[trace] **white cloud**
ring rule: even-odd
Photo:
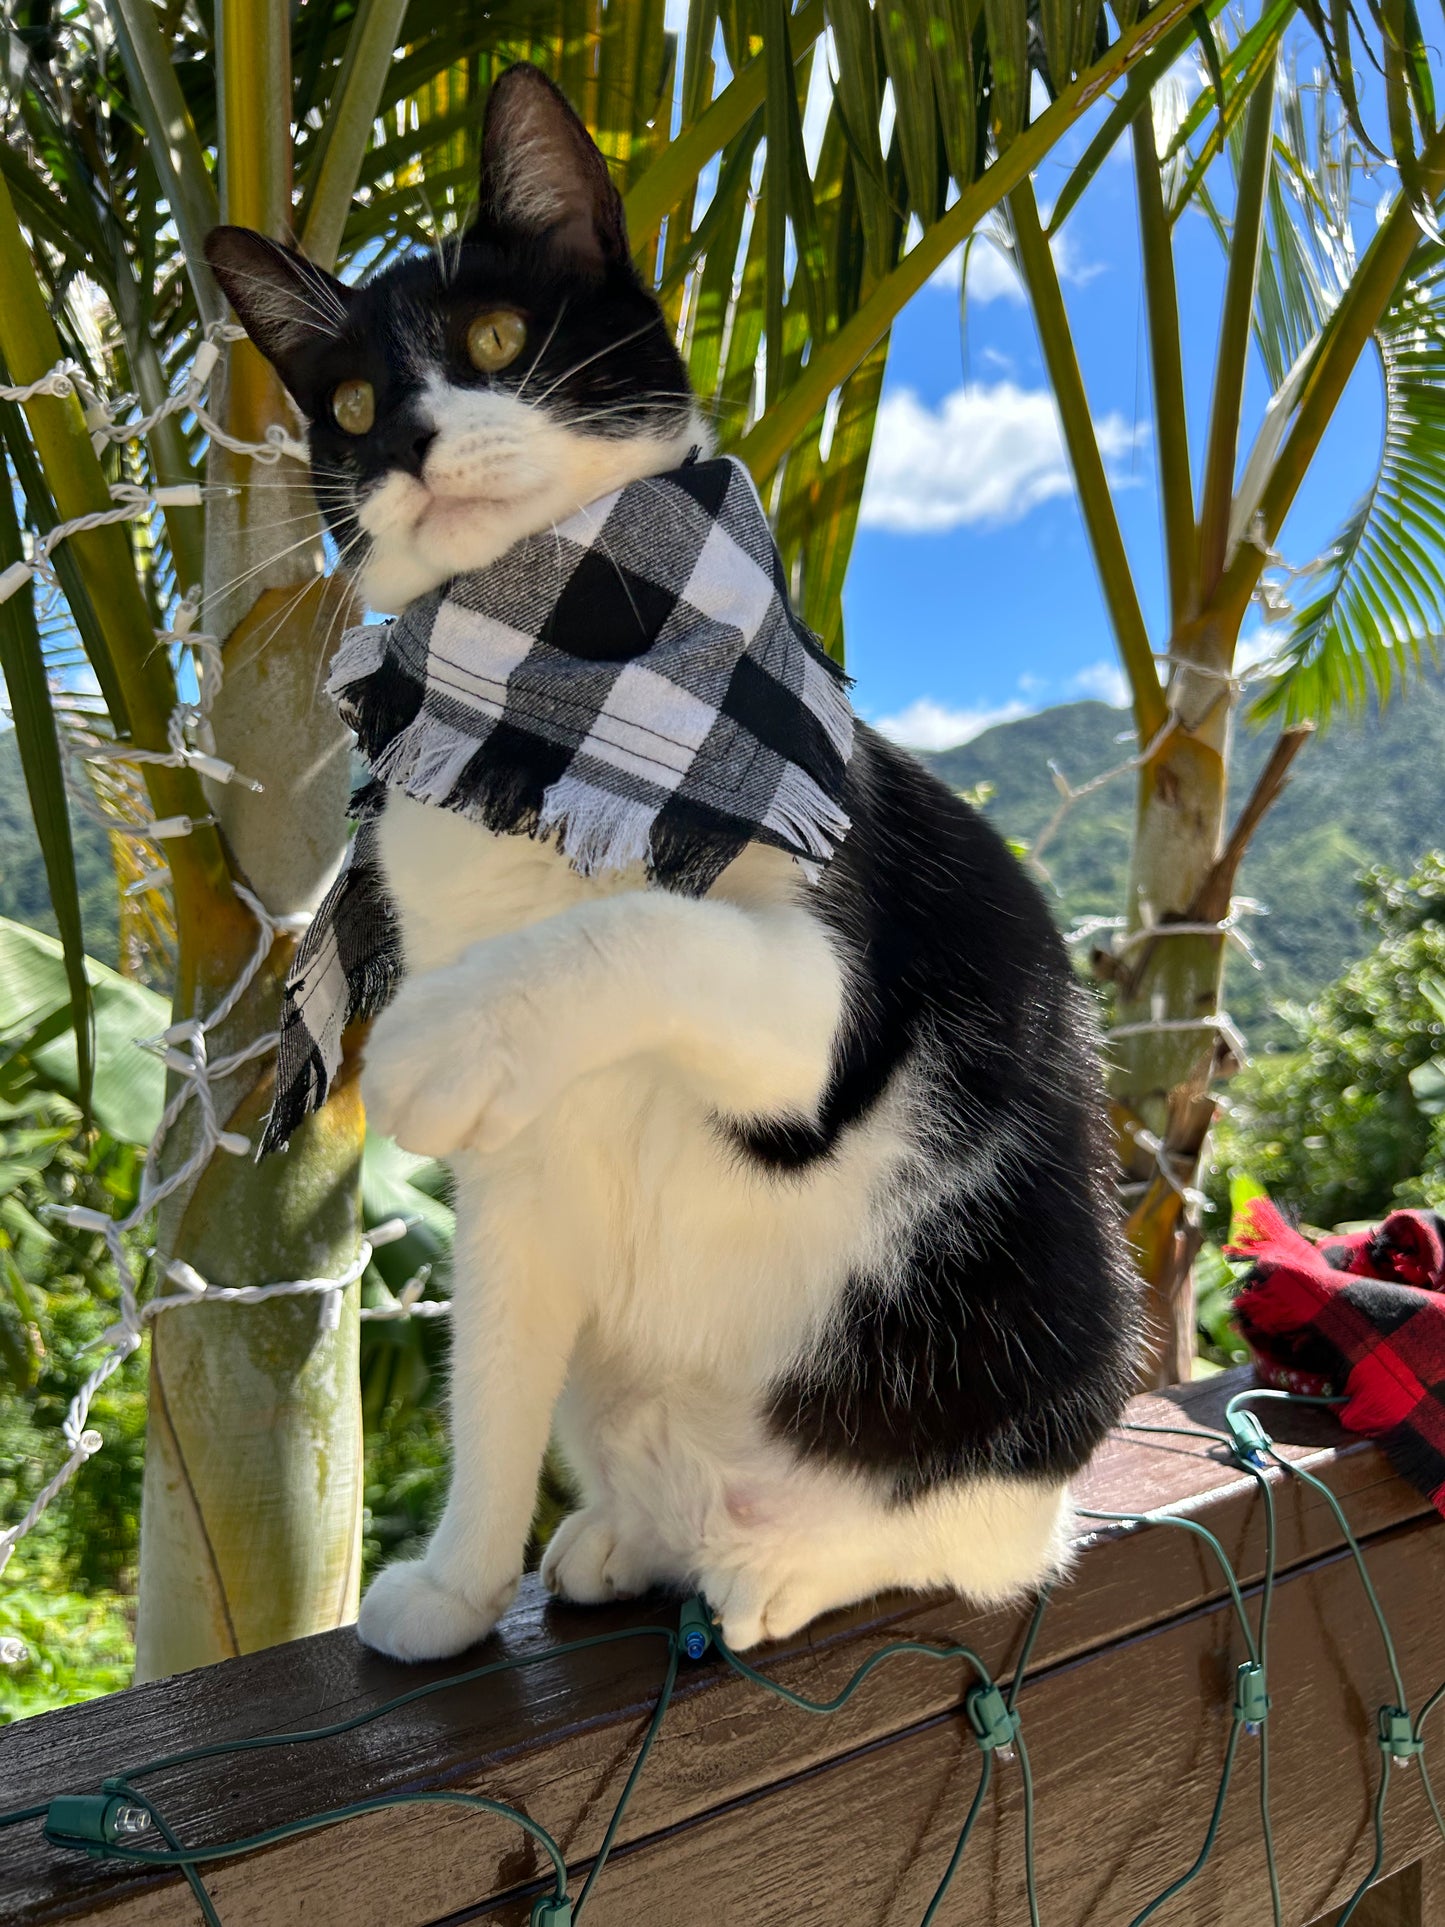
[[[968,251],[968,282],[970,297],[982,303],[1003,299],[1016,303],[1023,303],[1023,289],[1013,262],[1006,252],[985,235],[978,235]],[[961,246],[950,254],[930,278],[928,285],[942,287],[957,293],[962,277],[963,251]]]
[[[1269,661],[1284,648],[1289,634],[1289,625],[1285,621],[1262,625],[1242,637],[1237,645],[1233,667],[1236,674],[1243,674]]]
[[[1029,706],[1020,701],[1011,701],[992,709],[952,708],[929,697],[922,697],[912,702],[895,715],[878,719],[875,725],[879,732],[903,746],[923,750],[942,750],[958,746],[998,723],[1014,720],[1030,712]]]
[[[929,408],[909,389],[887,396],[880,406],[860,515],[865,526],[915,533],[938,533],[966,524],[998,524],[1016,520],[1046,500],[1073,492],[1051,394],[1002,381],[991,384],[970,384],[948,394],[936,408]],[[1095,424],[1105,462],[1114,462],[1134,449],[1136,432],[1119,414],[1110,413]]]
[[[1126,707],[1130,699],[1129,685],[1123,671],[1116,662],[1102,660],[1085,668],[1072,677],[1069,684],[1070,691],[1077,696],[1096,699],[1114,707]]]
[[[1023,287],[1010,255],[983,230],[975,236],[968,256],[968,288],[970,299],[984,304],[1001,298],[1020,305],[1024,299]],[[1105,263],[1086,260],[1079,254],[1071,233],[1065,228],[1054,239],[1051,245],[1060,282],[1083,288],[1107,270]],[[962,274],[963,246],[953,251],[933,274],[927,285],[958,292]]]
[[[1129,700],[1128,682],[1118,664],[1106,659],[1087,666],[1061,682],[1032,672],[1022,673],[1017,680],[1018,696],[992,706],[955,705],[926,695],[913,700],[894,714],[876,719],[874,726],[885,736],[906,747],[926,751],[944,750],[964,744],[991,727],[1037,713],[1048,704],[1090,698],[1117,707],[1126,707]]]
[[[1107,261],[1086,259],[1078,251],[1073,233],[1062,229],[1054,238],[1051,244],[1055,262],[1061,281],[1077,287],[1085,287],[1108,271]]]

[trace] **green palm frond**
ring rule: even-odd
[[[85,971],[85,942],[60,736],[51,699],[43,637],[31,593],[23,592],[0,603],[0,664],[31,810],[59,934],[71,1016],[76,1039],[78,1094],[83,1110],[89,1106],[94,1072],[93,1025],[89,984]],[[0,493],[0,567],[21,559],[21,535],[8,485]]]
[[[1358,168],[1358,151],[1352,137],[1338,125],[1338,105],[1320,73],[1303,83],[1293,74],[1282,76],[1277,92],[1279,124],[1275,141],[1253,318],[1253,335],[1274,391],[1282,386],[1289,371],[1315,342],[1343,294],[1356,267],[1351,205]]]
[[[1347,286],[1356,264],[1351,205],[1358,165],[1356,143],[1338,119],[1337,103],[1318,73],[1303,83],[1292,70],[1279,74],[1276,89],[1277,118],[1251,324],[1253,340],[1275,395],[1283,388],[1290,371],[1316,342]],[[1192,195],[1226,253],[1231,243],[1230,227],[1211,188],[1201,178]],[[1242,132],[1236,123],[1226,137],[1231,174],[1238,178]]]
[[[1387,697],[1435,646],[1445,623],[1445,551],[1436,533],[1444,493],[1437,480],[1445,444],[1445,269],[1439,249],[1423,242],[1374,333],[1384,404],[1383,430],[1376,474],[1325,550],[1290,586],[1291,612],[1275,678],[1256,707],[1259,714],[1280,712],[1288,721],[1326,720],[1333,710]],[[1358,269],[1354,216],[1359,180],[1369,165],[1324,73],[1302,80],[1292,71],[1280,76],[1273,155],[1252,318],[1253,341],[1272,387],[1272,400],[1235,493],[1232,539],[1248,540],[1261,487],[1292,422],[1329,324]],[[1225,245],[1228,231],[1206,189],[1198,200]]]
[[[1293,592],[1298,605],[1281,658],[1280,673],[1259,707],[1290,720],[1325,719],[1338,708],[1362,708],[1373,695],[1386,700],[1424,660],[1437,661],[1445,622],[1445,295],[1445,248],[1423,243],[1375,335],[1384,392],[1384,431],[1376,477],[1333,541]]]

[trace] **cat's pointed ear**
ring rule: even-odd
[[[271,362],[292,394],[296,392],[295,370],[307,351],[334,337],[347,325],[351,292],[338,280],[300,254],[250,229],[221,225],[207,235],[204,250],[206,259],[251,340]]]
[[[545,238],[582,265],[596,267],[629,260],[623,205],[610,179],[603,156],[562,94],[536,66],[519,62],[499,77],[490,92],[483,130],[480,188],[480,219]]]

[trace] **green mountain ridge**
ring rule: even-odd
[[[1270,1012],[1282,1000],[1307,1000],[1368,947],[1356,915],[1356,876],[1374,862],[1405,871],[1426,848],[1445,846],[1445,679],[1421,677],[1389,708],[1341,719],[1304,748],[1284,793],[1264,821],[1241,871],[1239,891],[1266,906],[1246,927],[1265,967],[1258,973],[1232,951],[1225,989],[1230,1012],[1264,1043],[1280,1034]],[[1060,800],[1049,767],[1055,762],[1075,786],[1125,761],[1133,748],[1125,712],[1093,700],[1058,706],[994,727],[959,748],[920,757],[954,788],[992,787],[985,813],[1005,835],[1032,843]],[[1057,917],[1064,928],[1089,915],[1116,915],[1122,907],[1134,800],[1133,774],[1125,774],[1071,808],[1045,853]],[[0,914],[54,932],[47,882],[30,819],[15,736],[0,734]],[[105,831],[78,811],[73,819],[87,948],[104,963],[117,963],[117,898]],[[1232,795],[1237,808],[1263,763],[1276,732],[1239,726],[1232,751]]]
[[[1424,850],[1445,845],[1445,679],[1420,677],[1388,707],[1340,718],[1301,751],[1284,792],[1264,820],[1241,869],[1237,893],[1258,900],[1264,911],[1244,924],[1264,967],[1256,972],[1231,945],[1225,1001],[1232,1014],[1263,1043],[1279,1034],[1270,1012],[1283,1000],[1306,1001],[1369,947],[1358,920],[1356,877],[1372,863],[1406,871]],[[989,729],[959,748],[921,756],[953,788],[992,787],[985,814],[1005,835],[1032,843],[1060,801],[1049,766],[1054,761],[1075,787],[1126,760],[1134,747],[1127,712],[1091,700],[1063,705]],[[1044,853],[1058,919],[1065,928],[1088,916],[1122,911],[1134,804],[1134,777],[1130,771],[1071,807]],[[1231,803],[1237,810],[1262,767],[1278,730],[1239,724],[1231,748]]]

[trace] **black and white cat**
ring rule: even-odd
[[[1105,1174],[1094,1030],[1040,896],[993,830],[906,755],[860,726],[845,801],[853,829],[816,885],[783,853],[753,844],[701,900],[646,887],[640,872],[584,880],[553,847],[393,795],[380,834],[409,974],[368,1041],[362,1085],[373,1126],[453,1167],[457,1209],[451,1397],[454,1473],[444,1516],[423,1558],[384,1569],[362,1603],[359,1633],[370,1646],[408,1660],[455,1654],[491,1630],[517,1586],[544,1447],[554,1432],[585,1499],[550,1542],[542,1572],[553,1591],[578,1602],[622,1597],[658,1583],[702,1588],[734,1648],[789,1634],[820,1613],[891,1587],[951,1588],[982,1602],[1008,1599],[1060,1570],[1069,1540],[1068,1483],[1117,1416],[1130,1382],[1137,1314]],[[588,133],[540,72],[516,66],[494,85],[485,122],[479,215],[454,249],[410,256],[355,290],[246,230],[217,229],[207,255],[239,316],[307,416],[318,493],[368,604],[389,611],[627,482],[674,467],[707,438],[662,314],[631,266],[620,202]]]

